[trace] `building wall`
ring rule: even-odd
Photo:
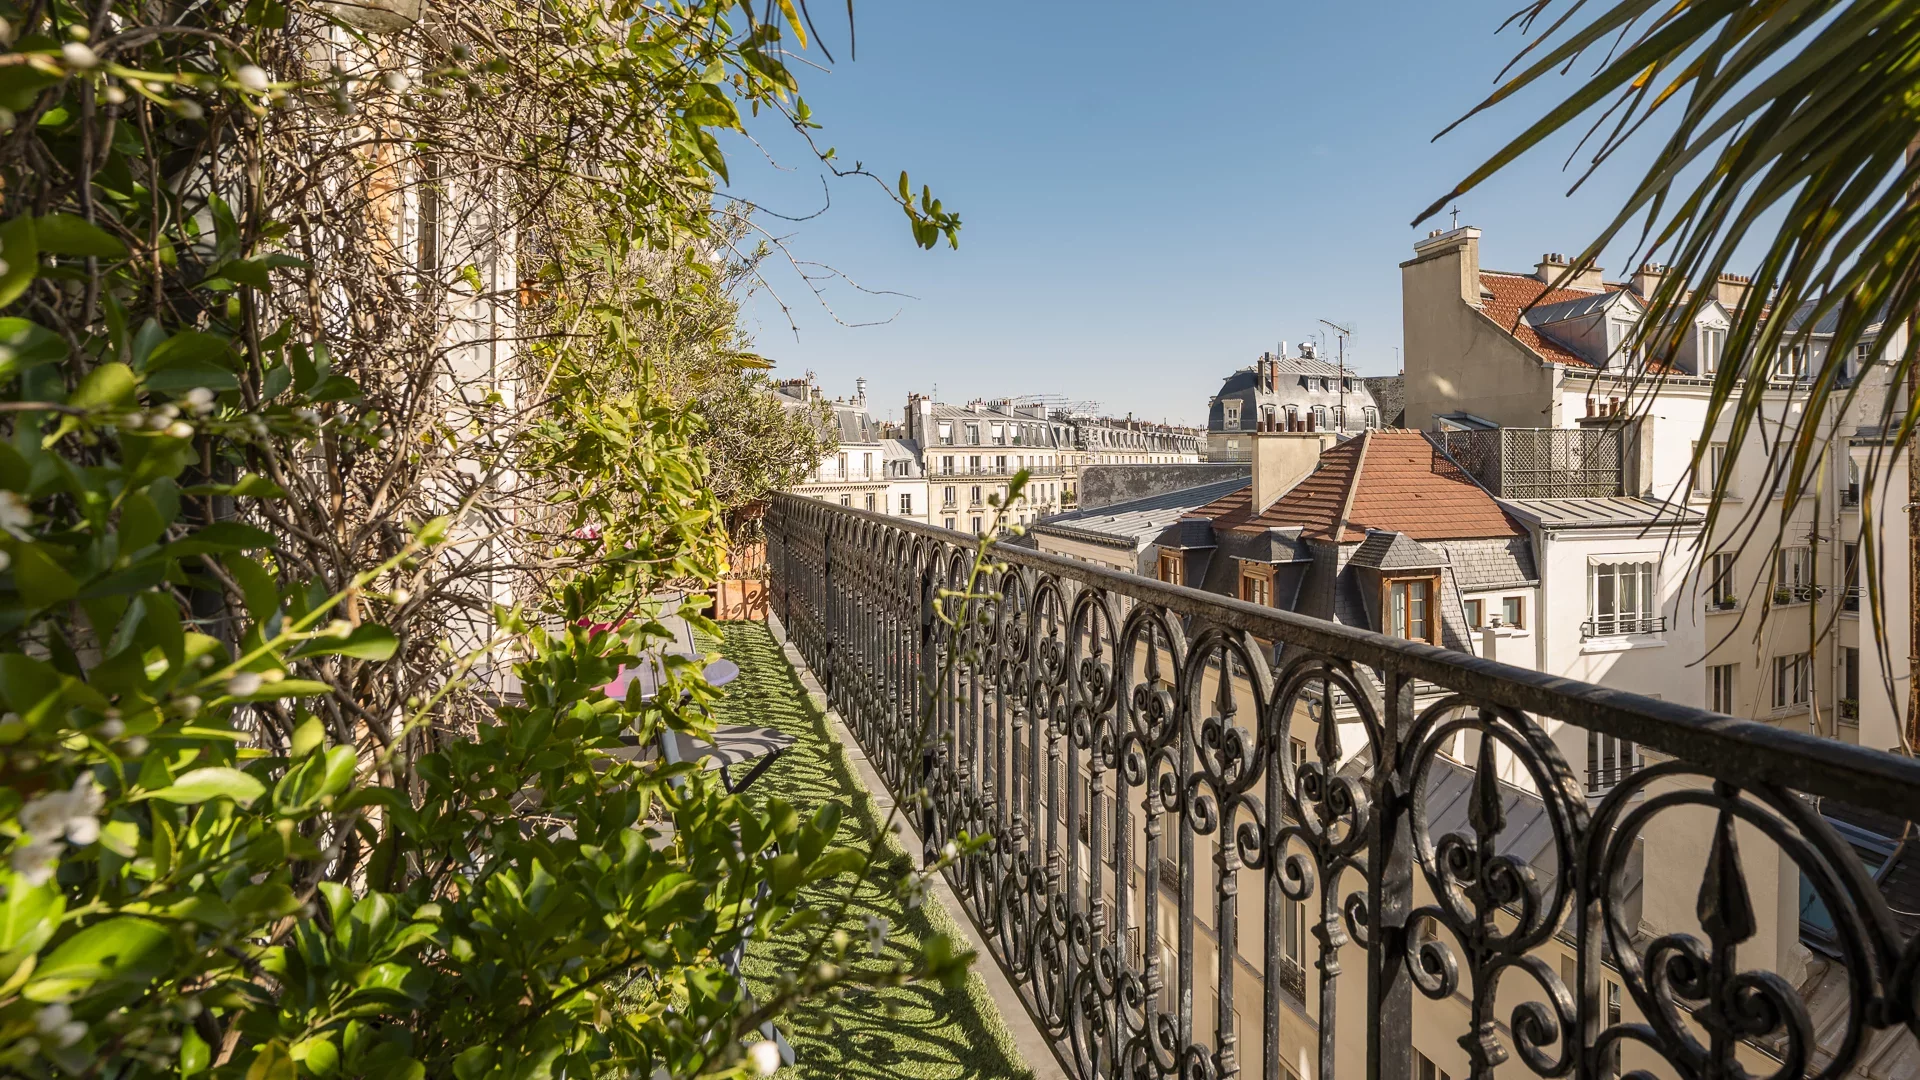
[[[1561,419],[1552,412],[1555,365],[1546,364],[1475,306],[1479,298],[1478,229],[1463,228],[1416,247],[1416,258],[1401,265],[1405,351],[1406,426],[1412,429],[1431,429],[1435,415],[1464,411],[1506,426],[1525,427],[1557,426]]]

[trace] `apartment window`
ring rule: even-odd
[[[912,505],[912,495],[909,493],[904,493],[899,496],[898,504],[899,506],[899,514],[903,516],[911,516],[913,512]]]
[[[1307,905],[1303,902],[1285,898],[1283,902],[1283,956],[1298,966],[1305,968],[1305,958],[1311,940],[1307,927]]]
[[[968,423],[965,428],[966,434],[966,440],[968,445],[980,445],[980,426],[976,423]]]
[[[869,452],[863,454],[863,467],[862,478],[873,478],[873,455]]]
[[[1240,581],[1240,599],[1261,606],[1271,606],[1271,573],[1255,570],[1243,570]]]
[[[1841,650],[1842,668],[1840,696],[1838,702],[1839,719],[1858,723],[1860,688],[1860,649],[1843,646]]]
[[[981,485],[973,485],[970,490],[970,505],[978,505],[982,503],[982,492],[983,490]]]
[[[994,445],[1006,445],[1006,434],[1004,424],[994,423],[990,428],[992,440]]]
[[[1451,1080],[1448,1074],[1442,1070],[1422,1053],[1415,1050],[1416,1064],[1415,1076],[1416,1080]]]
[[[977,515],[971,518],[971,531],[977,535],[982,532],[982,518]]]
[[[1714,375],[1724,352],[1726,330],[1718,328],[1704,328],[1701,332],[1699,344],[1699,375]]]
[[[838,472],[839,478],[844,479],[848,478],[848,455],[844,453],[837,454],[838,460]]]
[[[1517,628],[1525,626],[1524,614],[1525,598],[1518,596],[1511,596],[1502,598],[1502,620],[1504,625]]]
[[[939,437],[940,444],[945,445],[953,445],[953,425],[949,422],[943,422],[938,425]],[[947,460],[951,461],[951,457]]]
[[[946,486],[943,490],[943,506],[951,507],[957,504],[957,488],[954,486]]]
[[[1859,544],[1849,543],[1843,546],[1844,593],[1842,599],[1842,609],[1845,611],[1858,612],[1860,603],[1859,568]]]
[[[1482,628],[1485,624],[1485,601],[1481,599],[1471,599],[1464,601],[1464,606],[1467,624],[1472,629]]]
[[[839,496],[840,506],[851,508],[852,504],[852,498],[850,494],[843,494]]]
[[[866,511],[872,512],[876,510],[876,495],[873,493],[866,493],[864,502]]]
[[[1432,641],[1434,628],[1430,610],[1434,587],[1434,579],[1397,579],[1387,582],[1388,602],[1386,606],[1388,623],[1384,631],[1390,635],[1416,641]]]
[[[1782,380],[1804,380],[1808,374],[1808,350],[1804,344],[1781,346],[1777,355],[1776,377]]]
[[[1774,687],[1773,704],[1777,710],[1806,704],[1809,700],[1811,668],[1807,653],[1795,653],[1774,658]]]
[[[1731,715],[1736,713],[1736,692],[1737,664],[1721,664],[1708,667],[1709,683],[1709,706],[1713,711]]]
[[[1375,429],[1379,427],[1379,417],[1378,410],[1373,407],[1370,406],[1362,408],[1364,428],[1371,429]]]
[[[952,516],[947,516],[942,519],[943,527],[949,530],[955,530],[957,525],[956,518]]]
[[[1810,546],[1783,547],[1776,552],[1775,581],[1775,603],[1790,603],[1812,600],[1814,581],[1812,553]]]
[[[1629,776],[1638,765],[1634,744],[1627,740],[1589,730],[1588,735],[1588,795],[1601,795]]]
[[[1727,447],[1725,443],[1713,443],[1708,446],[1705,454],[1700,455],[1694,477],[1694,491],[1697,496],[1704,498],[1711,496],[1715,486],[1725,470]],[[1728,496],[1734,494],[1734,488],[1729,477],[1725,491]]]
[[[1607,1026],[1612,1027],[1618,1026],[1623,1020],[1621,985],[1609,979],[1605,981]],[[1609,1045],[1604,1066],[1608,1078],[1620,1076],[1621,1068],[1621,1052],[1623,1040],[1616,1040]]]
[[[983,460],[981,455],[970,455],[968,461],[968,470],[970,474],[980,474],[983,470]]]
[[[1223,402],[1223,429],[1228,430],[1239,430],[1241,422],[1241,402],[1237,401]]]
[[[1665,629],[1656,615],[1654,576],[1655,564],[1651,562],[1616,562],[1589,564],[1589,619],[1582,635],[1587,638],[1658,632]]]
[[[1159,554],[1159,579],[1164,582],[1179,585],[1184,585],[1184,560],[1182,552],[1168,551]]]
[[[996,455],[996,473],[1005,475],[1008,471],[1008,459],[1007,455]]]
[[[1329,414],[1327,408],[1323,406],[1313,406],[1313,422],[1316,430],[1329,430],[1331,426],[1329,422]]]
[[[1708,557],[1706,568],[1708,584],[1708,607],[1717,610],[1726,610],[1737,606],[1734,575],[1734,557],[1732,553],[1715,553]]]

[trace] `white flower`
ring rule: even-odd
[[[124,722],[117,718],[109,718],[100,724],[97,730],[102,737],[108,739],[117,739],[125,732]]]
[[[270,81],[266,72],[256,65],[249,64],[239,67],[235,72],[235,79],[245,90],[255,93],[266,93],[270,88]]]
[[[914,876],[908,880],[904,900],[905,906],[910,910],[916,909],[922,905],[929,890],[929,886],[926,879],[920,876]]]
[[[156,408],[155,412],[158,416],[167,421],[172,421],[180,416],[180,411],[178,407],[171,403],[164,403]]]
[[[58,1047],[70,1046],[86,1035],[87,1025],[72,1019],[70,1007],[63,1003],[53,1003],[40,1008],[35,1015],[35,1026],[39,1035],[53,1039]]]
[[[196,387],[187,392],[186,399],[189,408],[195,415],[205,415],[215,407],[216,397],[213,391],[205,387]]]
[[[149,745],[148,740],[141,736],[134,736],[127,739],[123,744],[124,754],[128,757],[137,758],[142,756],[147,752]]]
[[[184,98],[174,102],[174,109],[179,116],[189,121],[198,120],[204,117],[204,108],[196,101]]]
[[[33,841],[56,843],[64,836],[80,846],[92,843],[99,837],[98,813],[104,804],[104,794],[94,784],[91,773],[82,773],[69,790],[48,792],[29,800],[19,811],[18,822]]]
[[[778,1046],[773,1040],[763,1039],[748,1046],[747,1055],[757,1075],[763,1077],[772,1076],[781,1066],[781,1056]]]
[[[103,98],[108,104],[117,105],[125,103],[127,99],[127,92],[122,88],[116,85],[107,87],[103,92]]]
[[[203,705],[203,701],[199,696],[190,694],[177,699],[176,704],[179,711],[182,715],[190,716],[198,713]]]
[[[184,439],[191,438],[194,434],[195,430],[192,425],[184,421],[175,421],[167,426],[165,434],[170,437],[178,439]]]
[[[12,110],[4,108],[0,108],[0,131],[11,131],[16,125],[17,119],[15,114]]]
[[[77,70],[89,70],[100,63],[98,56],[91,47],[83,43],[75,41],[62,45],[62,58],[68,66]]]
[[[408,603],[411,598],[411,592],[403,587],[392,591],[390,595],[391,603],[397,606],[403,606]]]
[[[51,879],[61,846],[58,841],[34,841],[17,846],[11,854],[10,865],[27,887],[36,887]]]
[[[0,549],[0,571],[4,571],[10,567],[11,561],[11,555],[3,549]]]
[[[251,672],[241,672],[230,679],[226,688],[228,694],[239,697],[247,696],[258,692],[263,684],[263,679],[259,674]]]
[[[396,70],[385,73],[383,77],[384,84],[390,91],[396,94],[404,94],[411,86],[410,78],[403,72]]]
[[[879,956],[883,950],[888,936],[888,926],[885,920],[877,916],[870,915],[866,918],[864,928],[870,949],[874,956]]]
[[[943,860],[950,861],[957,858],[958,852],[957,846],[953,841],[949,841],[941,848],[940,855]]]
[[[294,415],[306,423],[317,426],[321,421],[319,411],[305,407],[292,410]]]
[[[0,529],[22,540],[32,540],[25,530],[33,521],[33,514],[28,504],[17,492],[0,490]]]
[[[351,623],[344,619],[335,619],[320,631],[320,636],[345,639],[350,636],[354,630]]]

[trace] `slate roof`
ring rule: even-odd
[[[1788,330],[1797,331],[1806,330],[1806,322],[1812,315],[1819,303],[1818,299],[1810,299],[1799,304],[1787,320]],[[1831,335],[1836,332],[1842,309],[1837,306],[1822,314],[1809,332],[1815,335]],[[1885,306],[1869,321],[1869,334],[1884,327],[1887,310]]]
[[[1403,427],[1405,423],[1405,375],[1384,376],[1364,377],[1362,381],[1375,400],[1383,427]]]
[[[1535,585],[1539,579],[1530,539],[1526,537],[1509,537],[1500,539],[1446,541],[1441,546],[1449,558],[1458,587],[1465,592]]]
[[[1427,547],[1401,533],[1395,532],[1372,531],[1349,558],[1349,564],[1384,570],[1437,568],[1447,564],[1448,560],[1445,554]]]
[[[1419,431],[1368,431],[1321,454],[1319,468],[1258,514],[1252,506],[1250,488],[1196,510],[1197,514],[1215,519],[1216,527],[1241,531],[1300,526],[1306,538],[1359,544],[1371,529],[1405,533],[1414,540],[1523,536],[1523,531],[1501,508],[1497,501],[1448,459]]]
[[[1198,507],[1228,495],[1235,490],[1250,488],[1250,478],[1242,476],[1144,498],[1090,509],[1073,511],[1045,518],[1028,527],[1030,532],[1111,543],[1124,542],[1137,551],[1154,541],[1159,535]]]
[[[1638,302],[1631,299],[1632,294],[1622,289],[1602,292],[1581,294],[1577,298],[1539,305],[1527,310],[1524,317],[1528,324],[1540,326],[1594,314],[1604,309],[1621,297],[1628,297],[1627,301],[1638,306]]]

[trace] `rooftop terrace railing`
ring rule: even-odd
[[[1919,954],[1856,857],[1810,800],[1825,797],[1920,821],[1920,762],[1523,669],[1026,550],[998,549],[991,599],[955,631],[933,613],[942,590],[964,585],[975,542],[959,534],[781,495],[766,516],[772,608],[896,796],[925,790],[923,832],[931,850],[964,834],[992,840],[947,871],[957,895],[1074,1077],[1409,1079],[1432,1067],[1414,1048],[1416,1001],[1451,1006],[1471,1075],[1599,1078],[1646,1066],[1652,1075],[1737,1076],[1739,1065],[1785,1077],[1844,1075],[1876,1046],[1913,1028]],[[1794,984],[1741,958],[1761,945],[1781,904],[1746,879],[1763,843],[1832,913],[1846,1005],[1816,1024]],[[1585,747],[1592,736],[1635,748],[1635,767],[1590,801],[1562,747]],[[1640,837],[1699,820],[1699,865],[1635,870]],[[1681,887],[1698,927],[1645,933],[1637,892]],[[1571,951],[1564,968],[1541,958],[1548,947]]]

